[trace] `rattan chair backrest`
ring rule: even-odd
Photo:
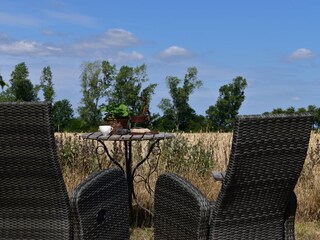
[[[302,169],[306,156],[313,119],[309,114],[295,114],[293,115],[240,116],[238,116],[235,122],[231,154],[225,178],[220,193],[218,197],[212,222],[211,235],[213,239],[249,239],[283,239],[284,216],[290,195],[293,191]]]
[[[51,117],[51,105],[44,103],[0,103],[0,239],[52,239],[56,240],[61,239],[72,239],[72,230],[71,215],[69,201],[59,164],[57,160],[56,149]]]

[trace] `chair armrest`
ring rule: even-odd
[[[154,226],[155,228],[154,239],[207,239],[209,228],[209,224],[211,204],[200,191],[199,191],[186,180],[172,173],[168,173],[160,176],[156,184],[155,193],[155,213]]]
[[[294,240],[295,238],[295,232],[294,228],[295,222],[295,216],[297,205],[297,200],[296,196],[294,192],[292,192],[286,211],[285,219],[284,224],[284,232],[285,240]]]
[[[225,171],[213,171],[212,174],[213,178],[217,181],[223,181],[225,177],[226,173]]]
[[[108,169],[94,174],[89,177],[74,190],[71,200],[71,204],[74,218],[75,239],[129,239],[129,228],[130,224],[129,213],[128,196],[127,183],[123,173],[120,169]]]

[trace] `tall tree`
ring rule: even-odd
[[[48,102],[54,102],[55,92],[53,85],[52,78],[52,74],[50,66],[48,66],[43,68],[42,74],[40,78],[40,88],[41,88],[43,92],[44,100]]]
[[[172,119],[175,124],[176,130],[184,130],[188,127],[189,121],[195,116],[195,111],[190,107],[189,103],[189,99],[190,95],[194,92],[194,90],[202,86],[203,82],[196,77],[198,72],[196,67],[191,67],[187,69],[187,73],[184,78],[182,86],[178,86],[181,84],[182,80],[174,76],[168,76],[166,79],[169,90],[170,95],[172,99],[165,98],[161,100],[160,104],[158,106],[164,113],[164,117]]]
[[[147,98],[147,104],[149,104],[151,100],[151,97],[157,84],[150,84],[143,88],[143,84],[149,81],[147,74],[147,68],[145,64],[136,67],[122,66],[116,75],[114,81],[112,85],[112,89],[109,104],[114,105],[124,104],[128,106],[131,114],[136,115],[141,113],[143,103],[140,99],[140,97]]]
[[[81,100],[81,105],[78,109],[80,116],[85,122],[89,126],[94,126],[98,125],[101,120],[101,112],[99,108],[99,101],[108,95],[108,88],[113,77],[115,70],[115,66],[110,65],[106,62],[102,63],[99,60],[94,62],[86,62],[82,64],[81,84],[82,92],[83,96]]]
[[[24,62],[21,63],[15,66],[15,70],[11,73],[11,77],[10,81],[11,85],[10,89],[13,95],[17,101],[36,101],[37,99],[37,92],[32,83],[28,78],[29,74],[28,68]]]
[[[55,102],[52,108],[53,116],[53,122],[55,130],[55,131],[59,131],[58,132],[68,126],[68,123],[72,120],[73,116],[73,111],[71,103],[66,99],[65,99]]]
[[[233,79],[232,83],[221,86],[219,90],[219,96],[217,101],[215,105],[209,107],[206,112],[208,120],[214,130],[219,130],[228,131],[232,130],[233,126],[233,122],[242,104],[245,99],[245,93],[244,91],[247,86],[247,82],[245,78],[239,76]]]

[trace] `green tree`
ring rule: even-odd
[[[97,126],[101,120],[101,112],[99,107],[99,103],[101,99],[108,95],[108,89],[110,85],[110,82],[113,78],[115,67],[106,62],[94,61],[96,62],[86,62],[82,64],[81,84],[82,92],[83,96],[80,103],[81,104],[78,109],[81,119],[83,119],[87,126]]]
[[[285,110],[281,108],[274,108],[276,109],[272,109],[274,110],[270,113],[275,114],[281,114],[285,113]],[[271,114],[268,112],[264,112],[266,113],[262,113],[265,114]]]
[[[296,111],[294,107],[292,106],[286,109],[286,113],[294,113]]]
[[[3,88],[7,85],[3,79],[3,78],[0,74],[0,85],[3,91]]]
[[[187,73],[184,78],[182,86],[178,86],[182,83],[182,80],[174,76],[168,76],[166,79],[169,90],[169,92],[171,99],[166,98],[162,99],[158,106],[163,112],[165,118],[170,119],[174,122],[176,130],[186,130],[190,121],[195,115],[195,111],[190,107],[189,102],[189,96],[193,93],[195,89],[200,88],[203,84],[201,80],[198,80],[197,75],[198,72],[196,67],[191,67],[187,69]]]
[[[139,114],[141,110],[143,102],[139,98],[144,97],[148,100],[148,104],[150,103],[152,95],[157,84],[150,84],[143,88],[143,83],[149,81],[146,70],[146,65],[142,65],[137,67],[122,66],[118,72],[115,66],[106,61],[101,62],[97,61],[95,62],[87,62],[82,65],[81,84],[83,96],[81,100],[81,105],[78,110],[81,118],[87,123],[87,126],[96,126],[101,120],[101,109],[103,105],[107,109],[112,108],[112,106],[123,104],[128,105],[131,115]]]
[[[9,86],[3,79],[1,75],[0,76],[0,84],[2,91],[0,93],[0,102],[7,102],[14,101],[15,99],[13,95],[12,94],[12,93],[8,87],[10,87]],[[5,90],[4,91],[4,87],[7,87]]]
[[[320,127],[320,108],[316,108],[313,114],[314,116],[314,120],[315,128],[319,129]]]
[[[10,81],[11,85],[10,90],[16,101],[36,101],[37,99],[37,91],[34,87],[32,83],[28,78],[29,74],[28,68],[24,62],[21,63],[15,66],[15,70],[11,73],[11,77]]]
[[[320,108],[318,108],[314,105],[308,105],[308,107],[307,108],[301,107],[296,110],[295,109],[294,107],[290,107],[285,110],[284,110],[281,108],[276,108],[272,110],[271,114],[283,114],[302,113],[309,113],[313,114],[314,118],[314,127],[318,129],[320,126]],[[265,112],[264,114],[270,114],[269,112]]]
[[[245,93],[244,91],[247,86],[247,82],[245,78],[239,76],[233,79],[232,83],[221,86],[219,90],[219,96],[217,101],[215,105],[209,107],[206,112],[209,123],[213,128],[215,130],[219,130],[228,131],[232,130],[235,117],[237,115],[242,103],[245,99]]]
[[[42,74],[40,78],[40,88],[41,88],[43,92],[44,100],[48,102],[54,102],[55,92],[52,81],[52,74],[50,66],[48,66],[43,68]]]
[[[151,119],[151,124],[153,128],[159,131],[170,131],[170,132],[175,130],[176,128],[174,121],[174,120],[172,117],[172,115],[166,115],[160,116],[160,114],[158,113],[156,114],[154,114]]]
[[[313,114],[314,118],[314,127],[317,129],[319,129],[320,125],[320,108],[318,108],[314,105],[307,105],[309,106],[305,109],[306,108],[298,108],[297,112],[300,113],[305,113],[307,112]]]
[[[207,126],[208,126],[207,119],[205,116],[201,115],[197,115],[195,114],[190,120],[187,129],[188,131],[195,132],[208,131]]]
[[[149,81],[147,74],[147,68],[145,64],[141,65],[136,67],[122,66],[116,75],[112,84],[112,88],[110,98],[108,104],[115,105],[124,104],[128,106],[130,111],[131,115],[138,115],[142,112],[143,101],[139,98],[146,98],[149,105],[152,95],[157,84],[150,84],[143,88],[143,84]]]
[[[74,114],[71,103],[66,99],[65,99],[55,102],[52,108],[53,122],[55,131],[58,131],[65,130],[65,128],[67,128],[70,122],[73,118],[73,114]]]
[[[287,109],[277,108],[273,109],[271,113],[272,114],[291,114],[296,112],[296,110],[293,106],[289,107]],[[306,109],[304,108],[299,108],[297,111],[300,112],[306,112]],[[269,114],[269,112],[265,112],[267,113],[263,113],[265,114]]]
[[[111,92],[112,85],[117,73],[116,67],[115,65],[111,65],[110,62],[106,61],[102,61],[102,67],[103,81],[101,85],[104,90],[102,90],[103,92],[103,96],[105,97],[105,101],[109,101],[109,99],[112,93],[112,90]]]

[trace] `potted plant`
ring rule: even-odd
[[[126,129],[128,128],[129,114],[129,109],[127,105],[123,104],[111,104],[107,105],[104,105],[101,109],[101,111],[106,113],[106,117],[105,115],[104,120],[105,121],[107,125],[111,125],[113,127],[113,131],[114,131],[120,128],[124,128]]]

